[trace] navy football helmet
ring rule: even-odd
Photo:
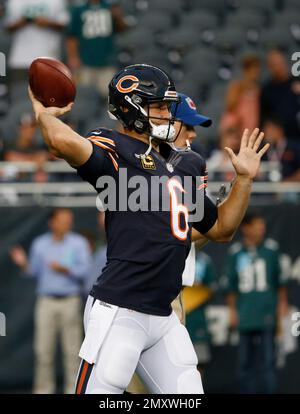
[[[157,67],[146,64],[135,64],[124,68],[114,76],[109,85],[109,115],[114,119],[118,119],[127,129],[134,129],[137,133],[150,135],[150,143],[152,139],[160,141],[172,142],[176,139],[175,132],[173,125],[174,119],[170,113],[170,118],[166,119],[167,125],[155,125],[149,116],[149,105],[156,102],[179,103],[179,98],[172,80],[165,71]]]

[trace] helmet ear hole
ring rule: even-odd
[[[137,130],[143,131],[145,127],[144,128],[144,124],[143,122],[139,120],[135,120],[134,125]]]
[[[132,97],[133,104],[134,103],[138,105],[141,105],[142,103],[142,98],[139,96],[135,94],[133,94]]]

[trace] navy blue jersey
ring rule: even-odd
[[[217,218],[217,208],[205,194],[205,210],[204,217],[200,222],[187,224],[181,212],[174,216],[174,211],[152,211],[148,209],[133,211],[120,205],[125,201],[118,199],[116,211],[106,210],[105,222],[108,246],[107,253],[107,263],[92,290],[91,295],[102,301],[152,315],[168,316],[171,312],[171,302],[178,294],[182,286],[182,273],[190,247],[191,225],[202,233],[206,233],[214,224]],[[192,151],[179,154],[167,144],[161,144],[158,151],[152,150],[146,160],[139,159],[135,154],[143,154],[148,149],[148,144],[127,135],[111,130],[101,128],[90,133],[87,138],[92,142],[93,150],[89,159],[76,170],[82,179],[91,183],[98,193],[103,194],[103,189],[97,188],[98,177],[112,177],[119,196],[119,183],[123,191],[131,178],[141,176],[150,187],[150,181],[165,176],[172,184],[175,177],[202,176],[199,191],[205,191],[206,181],[205,161],[197,154]],[[135,195],[136,188],[128,188],[125,202]],[[146,207],[150,206],[152,194],[149,190]],[[175,196],[171,194],[168,201],[173,203]],[[196,190],[196,180],[193,188]]]

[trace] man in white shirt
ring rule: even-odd
[[[12,43],[8,63],[10,71],[10,77],[11,83],[22,80],[27,80],[27,71],[30,64],[36,57],[45,56],[60,59],[61,55],[61,49],[62,31],[68,22],[69,18],[65,0],[8,0],[6,11],[5,25],[8,31],[12,33]]]

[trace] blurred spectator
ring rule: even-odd
[[[266,159],[273,162],[278,165],[278,169],[276,172],[279,180],[286,181],[300,182],[300,141],[299,143],[286,137],[283,125],[278,118],[270,118],[265,120],[263,127],[267,140],[272,144],[266,155]]]
[[[15,175],[9,177],[19,180],[28,181],[43,182],[47,181],[48,175],[44,170],[43,166],[49,157],[49,153],[45,150],[43,146],[37,142],[36,135],[36,122],[32,114],[24,114],[21,116],[18,127],[17,138],[8,142],[5,146],[4,151],[4,161],[21,161],[34,162],[36,165],[36,170],[33,174],[25,172],[20,173],[17,168],[15,171]],[[5,170],[2,174],[2,179],[5,179]]]
[[[266,82],[262,89],[261,100],[261,122],[263,123],[266,118],[270,117],[278,117],[282,120],[286,136],[290,138],[300,140],[300,82],[291,76],[290,69],[284,56],[279,50],[273,50],[269,52],[267,59],[268,66],[271,76],[270,80]]]
[[[183,293],[183,301],[186,312],[186,326],[196,351],[198,359],[198,368],[203,376],[204,367],[206,367],[210,360],[210,336],[208,331],[205,310],[208,301],[212,296],[213,292],[216,288],[216,273],[212,262],[209,256],[202,252],[199,252],[196,257],[196,269],[194,285],[190,287],[185,287]]]
[[[235,172],[231,162],[227,154],[224,150],[225,146],[231,148],[237,154],[239,151],[241,138],[240,129],[232,126],[233,127],[227,127],[220,131],[219,148],[213,150],[207,162],[207,168],[209,172],[211,180],[220,181],[224,181],[228,182],[232,180],[235,176]]]
[[[82,338],[81,305],[80,294],[83,283],[87,277],[90,267],[90,251],[87,241],[81,236],[71,231],[73,223],[73,215],[70,209],[59,208],[52,211],[49,221],[50,232],[40,236],[33,241],[28,259],[24,250],[17,245],[11,249],[12,260],[26,273],[37,279],[37,299],[35,317],[35,333],[34,348],[36,360],[36,365],[34,387],[34,393],[41,393],[50,394],[55,392],[55,377],[54,373],[56,342],[60,335],[62,340],[63,358],[65,376],[64,393],[74,393],[74,389],[79,360],[78,355]]]
[[[225,273],[228,305],[230,314],[230,327],[239,329],[238,362],[238,379],[241,393],[277,393],[277,380],[275,368],[275,335],[283,316],[288,312],[287,297],[280,262],[280,254],[276,241],[265,238],[266,227],[264,218],[258,213],[248,213],[241,224],[242,241],[233,245],[230,250],[227,261],[227,265]]]
[[[66,41],[66,45],[69,67],[76,72],[79,83],[95,87],[105,99],[108,92],[108,85],[116,71],[116,48],[114,42],[114,33],[125,30],[126,26],[121,8],[116,1],[100,0],[86,0],[81,4],[72,8],[71,15],[71,21],[68,30],[68,37]]]
[[[0,18],[4,15],[5,11],[5,8],[6,0],[0,0]]]
[[[100,275],[102,270],[106,264],[107,259],[106,257],[107,247],[105,237],[105,213],[102,211],[100,211],[97,216],[98,226],[100,233],[100,237],[95,238],[87,235],[85,235],[88,239],[92,253],[93,253],[91,271],[90,269],[89,276],[85,281],[84,288],[84,295],[86,299],[89,294],[92,287]]]
[[[28,77],[27,70],[32,61],[37,57],[44,56],[60,59],[61,55],[61,48],[62,32],[69,19],[65,0],[8,0],[6,8],[6,27],[8,31],[12,33],[12,44],[8,63],[10,71],[10,80],[12,84],[18,81],[25,81]]]
[[[224,129],[230,127],[239,125],[241,129],[240,133],[242,133],[245,128],[252,130],[258,126],[259,122],[259,104],[260,88],[258,83],[260,75],[260,61],[255,55],[249,55],[244,57],[241,64],[242,66],[242,79],[232,81],[229,86],[226,94],[225,103],[225,112],[221,120],[221,128]]]

